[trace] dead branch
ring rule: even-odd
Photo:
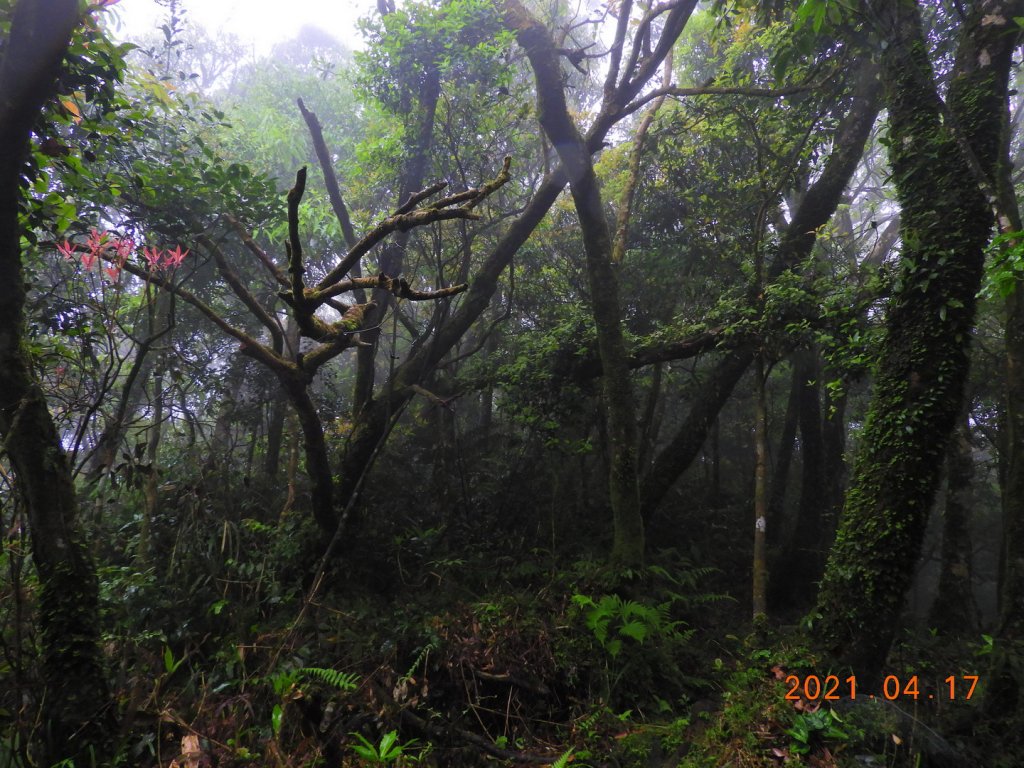
[[[307,109],[300,97],[297,104],[309,130],[313,144],[314,149],[321,167],[329,199],[336,217],[340,224],[347,247],[352,248],[357,241],[348,211],[341,194],[340,188],[323,134],[321,126],[316,114]]]
[[[391,216],[380,222],[355,245],[342,260],[317,286],[318,290],[323,290],[344,278],[361,257],[390,234],[400,231],[405,231],[439,221],[455,219],[479,219],[472,210],[489,195],[508,182],[511,159],[505,158],[501,172],[492,180],[478,188],[446,197],[425,208],[413,208],[419,203],[439,192],[446,185],[436,184],[415,194]]]

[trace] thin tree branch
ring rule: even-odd
[[[353,248],[357,240],[347,208],[344,202],[326,143],[323,136],[322,128],[316,114],[307,109],[300,97],[297,104],[309,130],[313,144],[314,149],[321,167],[329,199],[336,217],[340,224],[347,248]]]

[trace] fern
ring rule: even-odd
[[[437,649],[438,645],[437,640],[433,640],[422,648],[405,675],[400,678],[400,681],[407,681],[411,679],[420,665],[424,663],[431,652]]]
[[[570,748],[558,758],[555,762],[551,764],[550,768],[566,768],[574,752],[573,748]]]
[[[297,670],[298,673],[318,681],[322,682],[330,687],[343,691],[349,691],[353,690],[357,687],[359,678],[355,674],[327,668],[313,667],[305,667]]]

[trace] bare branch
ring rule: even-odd
[[[322,291],[342,279],[360,258],[391,233],[398,231],[405,231],[439,221],[455,219],[479,219],[473,210],[481,201],[509,181],[510,158],[506,158],[501,171],[495,178],[478,188],[446,197],[427,207],[413,210],[409,206],[420,202],[443,189],[445,184],[436,184],[415,194],[393,215],[380,222],[355,245],[342,260],[317,286],[318,291]]]
[[[624,44],[632,9],[632,0],[624,0],[619,9],[615,37],[610,50],[610,57],[609,68],[603,90],[605,102],[610,100],[615,90]]]
[[[384,289],[396,297],[416,301],[433,300],[455,295],[468,289],[468,284],[460,284],[432,291],[418,291],[413,289],[404,278],[393,278],[382,273],[374,277],[352,278],[337,283],[325,289],[316,291],[308,290],[305,295],[305,306],[315,307],[327,302],[328,298],[347,292],[363,289]],[[290,295],[283,291],[280,296],[290,302]]]
[[[203,234],[196,239],[212,255],[220,273],[226,282],[235,294],[258,320],[268,329],[272,337],[275,349],[284,349],[284,334],[278,320],[269,313],[243,283],[228,262],[223,252],[217,244]]]
[[[810,91],[822,86],[827,80],[818,80],[814,82],[772,89],[768,88],[746,87],[737,86],[665,87],[654,90],[648,93],[631,103],[622,110],[622,115],[626,116],[635,112],[654,100],[668,96],[678,98],[707,95],[735,95],[764,98],[778,98]]]
[[[306,179],[306,168],[304,167],[297,172],[295,185],[287,194],[289,239],[288,243],[289,271],[291,275],[291,289],[294,302],[293,306],[298,310],[302,305],[305,287],[303,282],[304,266],[302,260],[302,253],[301,240],[299,234],[299,225],[298,208],[305,189]]]
[[[239,221],[232,215],[228,214],[224,217],[240,238],[245,246],[260,260],[274,279],[281,285],[288,286],[289,282],[286,276],[278,267],[273,260],[255,241],[251,235]]]
[[[297,104],[309,130],[315,152],[321,167],[329,199],[336,217],[340,224],[347,247],[351,248],[356,244],[357,240],[347,208],[344,202],[319,120],[316,115],[305,107],[303,100],[299,97]]]
[[[640,60],[640,53],[646,53],[645,58],[650,58],[651,54],[649,50],[645,51],[644,40],[650,41],[653,22],[662,15],[674,10],[683,4],[684,0],[669,0],[671,1],[657,4],[649,8],[638,23],[633,38],[629,58],[626,65],[622,71],[622,84],[628,83],[631,75]]]
[[[418,192],[413,193],[406,202],[401,205],[395,212],[395,216],[407,213],[415,209],[420,202],[431,197],[447,187],[447,182],[436,182],[436,183]]]

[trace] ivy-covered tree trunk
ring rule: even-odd
[[[111,716],[109,692],[100,654],[97,607],[99,586],[95,570],[75,530],[76,498],[68,463],[41,388],[35,380],[23,337],[24,327],[25,278],[22,270],[19,213],[22,204],[21,177],[28,151],[31,128],[53,90],[64,51],[80,16],[78,0],[21,0],[14,9],[9,35],[0,48],[0,215],[0,435],[28,513],[33,559],[39,578],[39,615],[43,656],[42,737],[42,764],[48,766],[67,758],[78,759],[78,765],[88,765],[91,752],[100,763],[105,758]]]
[[[568,172],[571,192],[582,231],[593,314],[603,374],[602,378],[610,470],[609,487],[614,529],[612,559],[622,565],[635,566],[643,562],[645,543],[639,496],[637,468],[638,433],[628,357],[623,333],[617,274],[612,261],[612,237],[605,214],[601,193],[588,149],[569,113],[565,97],[559,55],[547,29],[516,0],[505,0],[503,7],[507,21],[530,60],[537,86],[538,120]]]
[[[998,156],[1012,49],[1015,45],[1020,2],[980,1],[964,25],[946,106],[937,92],[917,4],[904,0],[869,3],[883,38],[882,66],[889,114],[888,149],[901,213],[903,247],[899,278],[891,299],[870,405],[839,529],[819,596],[816,637],[869,685],[878,683],[913,574],[948,441],[960,411],[968,365],[967,351],[987,243],[993,221],[986,193]]]
[[[988,719],[1019,729],[1019,724],[1024,721],[1024,672],[1016,662],[1012,649],[1024,639],[1024,279],[1018,278],[1006,302],[1005,343],[1005,410],[1001,425],[1005,454],[1000,473],[1003,520],[1003,536],[999,580],[999,608],[998,641],[1000,652],[993,655],[982,709]],[[997,170],[998,228],[1001,234],[1020,233],[1024,226],[1014,184],[1015,167],[1009,152],[1010,142],[1007,134]]]

